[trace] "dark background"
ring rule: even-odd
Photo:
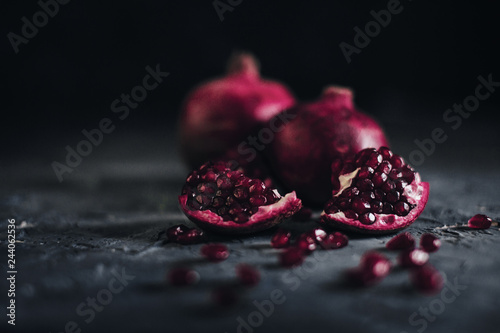
[[[145,130],[150,126],[160,126],[175,119],[182,99],[192,86],[205,79],[219,75],[224,71],[226,59],[234,49],[250,50],[261,60],[262,75],[284,81],[300,100],[314,100],[325,85],[333,83],[350,86],[356,91],[356,103],[363,109],[384,119],[392,117],[405,118],[408,112],[404,105],[417,105],[418,113],[435,120],[438,125],[445,110],[474,92],[478,75],[500,77],[498,62],[498,13],[493,2],[481,1],[402,1],[403,11],[393,16],[390,24],[380,32],[360,54],[353,54],[351,64],[347,63],[339,47],[342,41],[353,44],[355,26],[362,28],[373,19],[369,11],[386,9],[388,1],[351,2],[301,1],[243,1],[225,14],[221,22],[211,1],[73,1],[60,6],[58,14],[15,54],[7,38],[9,32],[20,34],[23,15],[32,21],[32,17],[40,8],[36,1],[3,1],[1,14],[2,52],[2,105],[5,128],[2,132],[23,146],[63,135],[78,136],[83,128],[94,128],[101,118],[109,116],[111,102],[141,82],[147,65],[161,64],[161,69],[172,73],[131,115],[120,127],[121,131]],[[401,108],[400,112],[384,115],[384,105],[391,103]],[[488,119],[494,115],[477,111],[471,122]],[[496,94],[483,103],[498,105],[500,99]]]

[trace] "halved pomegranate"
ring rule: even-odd
[[[390,233],[407,227],[421,214],[427,202],[429,193],[429,184],[421,181],[419,174],[398,155],[393,153],[386,146],[379,149],[367,148],[357,153],[354,158],[343,161],[339,159],[333,162],[332,169],[333,198],[327,202],[320,219],[321,223],[365,233]]]
[[[241,169],[237,169],[232,163],[219,161],[219,162],[207,162],[198,169],[190,173],[179,197],[179,202],[183,211],[190,220],[203,228],[222,233],[245,234],[264,230],[278,224],[284,219],[290,217],[302,207],[301,200],[297,198],[294,191],[282,197],[276,189],[269,188],[261,180],[247,177]]]

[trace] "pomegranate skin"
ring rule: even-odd
[[[295,99],[290,91],[281,83],[261,78],[256,60],[251,54],[240,53],[234,55],[229,61],[226,75],[201,84],[189,93],[182,107],[180,119],[180,146],[182,155],[190,167],[194,168],[208,160],[218,158],[225,154],[228,149],[233,149],[246,140],[248,136],[259,128],[266,125],[271,118],[295,104]]]
[[[331,195],[332,187],[330,182],[332,162],[338,158],[345,158],[355,154],[362,149],[372,147],[377,149],[381,146],[388,146],[388,140],[379,124],[369,116],[355,109],[351,89],[332,86],[326,88],[318,101],[310,103],[297,105],[286,112],[291,120],[284,125],[282,130],[275,134],[275,139],[266,151],[275,173],[287,187],[296,191],[298,196],[306,203],[314,206],[323,205]]]

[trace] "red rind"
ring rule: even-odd
[[[237,223],[233,221],[223,221],[222,217],[208,210],[201,211],[191,210],[186,205],[187,199],[187,195],[183,195],[179,196],[179,203],[183,211],[190,220],[202,228],[216,232],[230,234],[249,234],[268,229],[280,223],[285,219],[296,213],[302,206],[302,202],[297,197],[295,192],[290,192],[284,196],[278,201],[272,205],[260,206],[257,212],[245,223]]]
[[[418,185],[418,189],[422,196],[416,201],[417,206],[412,209],[407,216],[403,216],[380,214],[375,214],[377,218],[376,222],[370,225],[365,225],[356,220],[339,217],[338,214],[327,214],[324,210],[322,213],[320,219],[320,223],[332,226],[340,229],[375,234],[383,234],[396,232],[407,227],[412,224],[423,211],[428,200],[429,192],[429,184],[426,182],[420,182]],[[392,222],[388,223],[390,219]]]

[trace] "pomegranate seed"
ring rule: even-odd
[[[348,245],[348,238],[347,236],[340,232],[335,232],[333,233],[327,234],[325,238],[320,241],[320,245],[325,249],[338,249],[344,247]]]
[[[369,202],[359,197],[357,197],[353,199],[351,203],[351,209],[359,215],[363,214],[369,211],[371,207]]]
[[[198,229],[192,228],[185,232],[177,235],[177,243],[185,245],[196,244],[203,242],[205,238],[204,233],[204,232]]]
[[[316,245],[316,239],[309,233],[302,233],[298,238],[296,242],[296,246],[302,250],[305,252],[303,253],[309,253],[315,250],[317,246]]]
[[[376,216],[372,212],[368,212],[359,216],[359,222],[365,225],[370,225],[375,223],[376,221]]]
[[[291,232],[285,229],[279,228],[273,236],[271,240],[271,246],[274,248],[284,248],[289,246],[290,242]]]
[[[241,283],[242,284],[246,286],[253,286],[257,285],[260,281],[260,275],[259,271],[252,266],[251,266],[247,264],[241,264],[236,267],[236,273]]]
[[[441,242],[439,238],[434,235],[429,233],[426,233],[421,236],[420,243],[420,247],[425,251],[429,253],[435,252],[436,251],[440,248],[441,244]]]
[[[327,235],[327,234],[323,229],[319,228],[315,228],[309,232],[310,237],[311,237],[319,244]]]
[[[410,249],[402,252],[398,258],[399,262],[402,267],[415,267],[422,266],[428,262],[429,258],[429,254],[426,252],[420,249]]]
[[[227,259],[229,255],[229,251],[226,245],[222,244],[207,244],[201,247],[201,254],[209,260],[213,262],[217,262],[222,261]]]
[[[212,293],[212,298],[216,304],[220,305],[225,307],[233,305],[237,302],[239,298],[237,293],[235,289],[231,287],[227,286],[225,286],[214,289]]]
[[[390,250],[401,250],[410,249],[414,248],[415,244],[415,240],[411,234],[407,232],[403,232],[403,233],[397,235],[391,239],[386,243],[386,248]]]
[[[375,252],[366,252],[361,259],[360,266],[349,270],[346,273],[346,277],[350,283],[354,284],[358,286],[368,286],[373,285],[378,283],[389,274],[391,267],[390,261],[386,257],[379,253]]]
[[[178,267],[171,270],[168,275],[168,279],[171,284],[177,286],[184,286],[196,284],[199,280],[199,274],[195,271],[191,269],[182,267]]]
[[[182,234],[192,229],[182,224],[181,224],[170,227],[166,231],[167,239],[172,242],[176,242],[177,240],[178,235]]]
[[[304,255],[303,250],[297,247],[291,247],[287,249],[286,249],[281,253],[280,254],[280,262],[282,266],[286,267],[290,267],[299,266],[304,260]]]
[[[477,229],[486,229],[490,228],[492,223],[492,219],[485,215],[481,214],[477,214],[468,220],[468,225],[470,228]]]
[[[413,285],[420,291],[426,294],[435,294],[442,290],[444,280],[440,273],[433,267],[429,264],[413,269],[410,274],[410,279]]]

